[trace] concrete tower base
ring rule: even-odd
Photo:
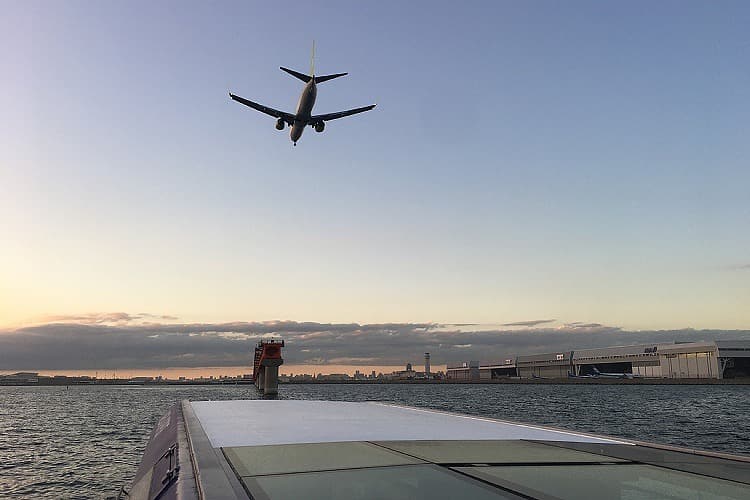
[[[263,372],[264,372],[262,390],[263,388],[264,395],[276,395],[278,392],[278,366],[265,366]]]

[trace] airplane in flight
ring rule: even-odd
[[[326,121],[337,119],[371,110],[376,104],[338,112],[316,115],[312,115],[312,111],[317,95],[317,84],[349,74],[343,73],[319,76],[314,75],[314,57],[315,47],[313,42],[310,74],[306,75],[284,67],[280,67],[281,70],[297,78],[305,83],[297,108],[296,113],[292,114],[274,109],[233,94],[229,93],[231,99],[261,112],[277,118],[276,129],[282,131],[287,124],[290,128],[290,138],[295,146],[307,125],[312,126],[316,132],[323,132]]]

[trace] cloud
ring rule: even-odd
[[[562,330],[573,331],[580,333],[582,332],[595,333],[602,333],[616,331],[621,330],[621,327],[610,326],[597,323],[574,322],[565,324],[558,329]]]
[[[738,272],[746,271],[750,271],[750,263],[743,263],[739,264],[725,264],[714,267],[715,270],[720,270],[725,272],[728,271],[740,271]]]
[[[140,313],[136,316],[140,319],[152,319],[168,321],[176,321],[180,319],[176,316],[160,314],[162,315],[147,313]]]
[[[118,323],[134,321],[137,317],[123,312],[114,312],[112,313],[96,313],[76,315],[58,315],[46,316],[41,318],[41,323],[69,322],[84,324]]]
[[[531,327],[556,321],[555,319],[544,319],[542,320],[534,320],[522,321],[510,323],[505,323],[500,326],[520,326]]]
[[[148,313],[139,313],[135,315],[123,312],[109,312],[107,313],[92,313],[76,315],[55,315],[45,316],[39,319],[38,323],[46,324],[47,323],[66,323],[89,324],[113,324],[145,322],[149,320],[175,321],[180,318],[168,315],[159,315]]]
[[[722,339],[750,339],[750,330],[665,330],[631,331],[597,323],[576,322],[554,327],[541,323],[521,329],[507,328],[468,331],[455,326],[430,323],[387,323],[383,324],[323,323],[286,321],[207,323],[138,323],[127,318],[143,318],[143,314],[114,316],[108,315],[82,315],[85,321],[63,320],[11,330],[0,330],[0,370],[116,369],[221,366],[250,366],[255,342],[262,337],[279,336],[286,341],[284,356],[287,363],[328,364],[397,365],[420,361],[424,352],[430,352],[434,364],[473,360],[495,360],[514,355],[644,343]],[[103,321],[104,317],[119,320],[109,323]]]

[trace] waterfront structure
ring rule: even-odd
[[[35,384],[39,382],[40,373],[34,372],[18,372],[12,374],[4,375],[0,375],[0,385],[20,385]]]
[[[574,377],[589,378],[636,378],[699,379],[718,379],[750,376],[750,341],[746,340],[676,343],[661,343],[566,351],[528,355],[510,356],[498,361],[488,362],[473,361],[449,364],[447,368],[447,379],[459,381],[482,381],[507,377],[552,379]]]
[[[570,362],[573,351],[565,351],[563,352],[523,356],[519,356],[516,362],[519,375],[523,378],[563,378],[567,377],[570,369]]]
[[[342,373],[338,373],[324,374],[318,373],[314,380],[321,381],[339,382],[351,380],[353,379],[348,374]]]
[[[142,385],[155,382],[155,381],[154,377],[146,376],[139,376],[135,377],[132,377],[128,380],[128,384],[138,385]]]
[[[72,385],[91,384],[97,382],[97,379],[87,376],[70,376],[58,375],[52,376],[42,375],[36,372],[19,372],[10,374],[0,374],[0,385],[41,385],[45,386],[54,385]]]
[[[430,376],[430,354],[431,353],[427,352],[424,355],[424,372],[426,377],[429,378]]]
[[[412,380],[418,377],[419,373],[413,370],[411,363],[407,363],[405,370],[392,372],[392,373],[385,376],[389,380]]]
[[[726,378],[730,378],[738,376],[750,376],[750,341],[716,341],[717,348],[719,352],[719,367],[722,377]]]
[[[254,358],[253,380],[257,388],[267,395],[273,395],[278,393],[278,369],[283,363],[283,359],[281,355],[281,350],[284,345],[284,341],[280,339],[264,339],[259,341],[255,349]]]

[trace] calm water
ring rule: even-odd
[[[99,498],[116,494],[122,484],[130,484],[154,423],[175,402],[182,399],[200,400],[253,399],[258,397],[253,386],[199,387],[73,387],[0,387],[0,498]],[[738,453],[750,454],[750,386],[482,385],[463,386],[459,385],[287,385],[280,388],[280,399],[377,400],[553,426],[621,437]]]

